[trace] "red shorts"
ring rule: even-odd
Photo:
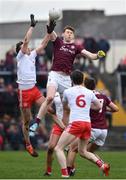
[[[91,135],[91,123],[89,122],[80,121],[76,121],[76,122],[71,123],[66,127],[65,131],[81,139],[89,139]]]
[[[42,94],[40,90],[35,86],[33,88],[26,90],[18,90],[18,96],[19,102],[19,106],[25,108],[30,108],[34,102],[38,100],[38,99],[42,97]]]
[[[54,124],[52,129],[51,134],[55,134],[60,136],[62,134],[63,130],[64,129],[60,128],[57,124]]]

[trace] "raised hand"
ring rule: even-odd
[[[47,25],[47,33],[50,34],[52,33],[56,25],[56,22],[54,20],[50,20],[49,25]]]
[[[38,22],[38,21],[34,19],[34,15],[32,14],[30,15],[31,23],[31,27],[35,27]]]

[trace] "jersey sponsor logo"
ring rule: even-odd
[[[61,51],[68,52],[72,54],[75,54],[75,50],[71,50],[64,46],[63,45],[60,49]]]

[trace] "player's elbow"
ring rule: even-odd
[[[119,110],[119,108],[117,106],[113,108],[113,112],[118,112]]]
[[[25,45],[29,43],[29,41],[27,37],[25,38],[24,39],[23,44]]]

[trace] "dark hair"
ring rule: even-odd
[[[72,72],[71,75],[71,79],[73,83],[73,84],[78,85],[82,84],[84,80],[84,75],[80,70],[76,70]]]
[[[21,46],[23,43],[24,42],[20,41],[16,44],[16,51],[17,55],[20,50],[21,48]]]
[[[86,77],[84,81],[84,83],[85,87],[91,90],[94,90],[96,87],[96,80],[92,77]]]
[[[75,29],[71,26],[68,26],[68,25],[64,27],[63,31],[64,33],[66,29],[67,31],[67,29],[73,31],[71,32],[75,33]]]

